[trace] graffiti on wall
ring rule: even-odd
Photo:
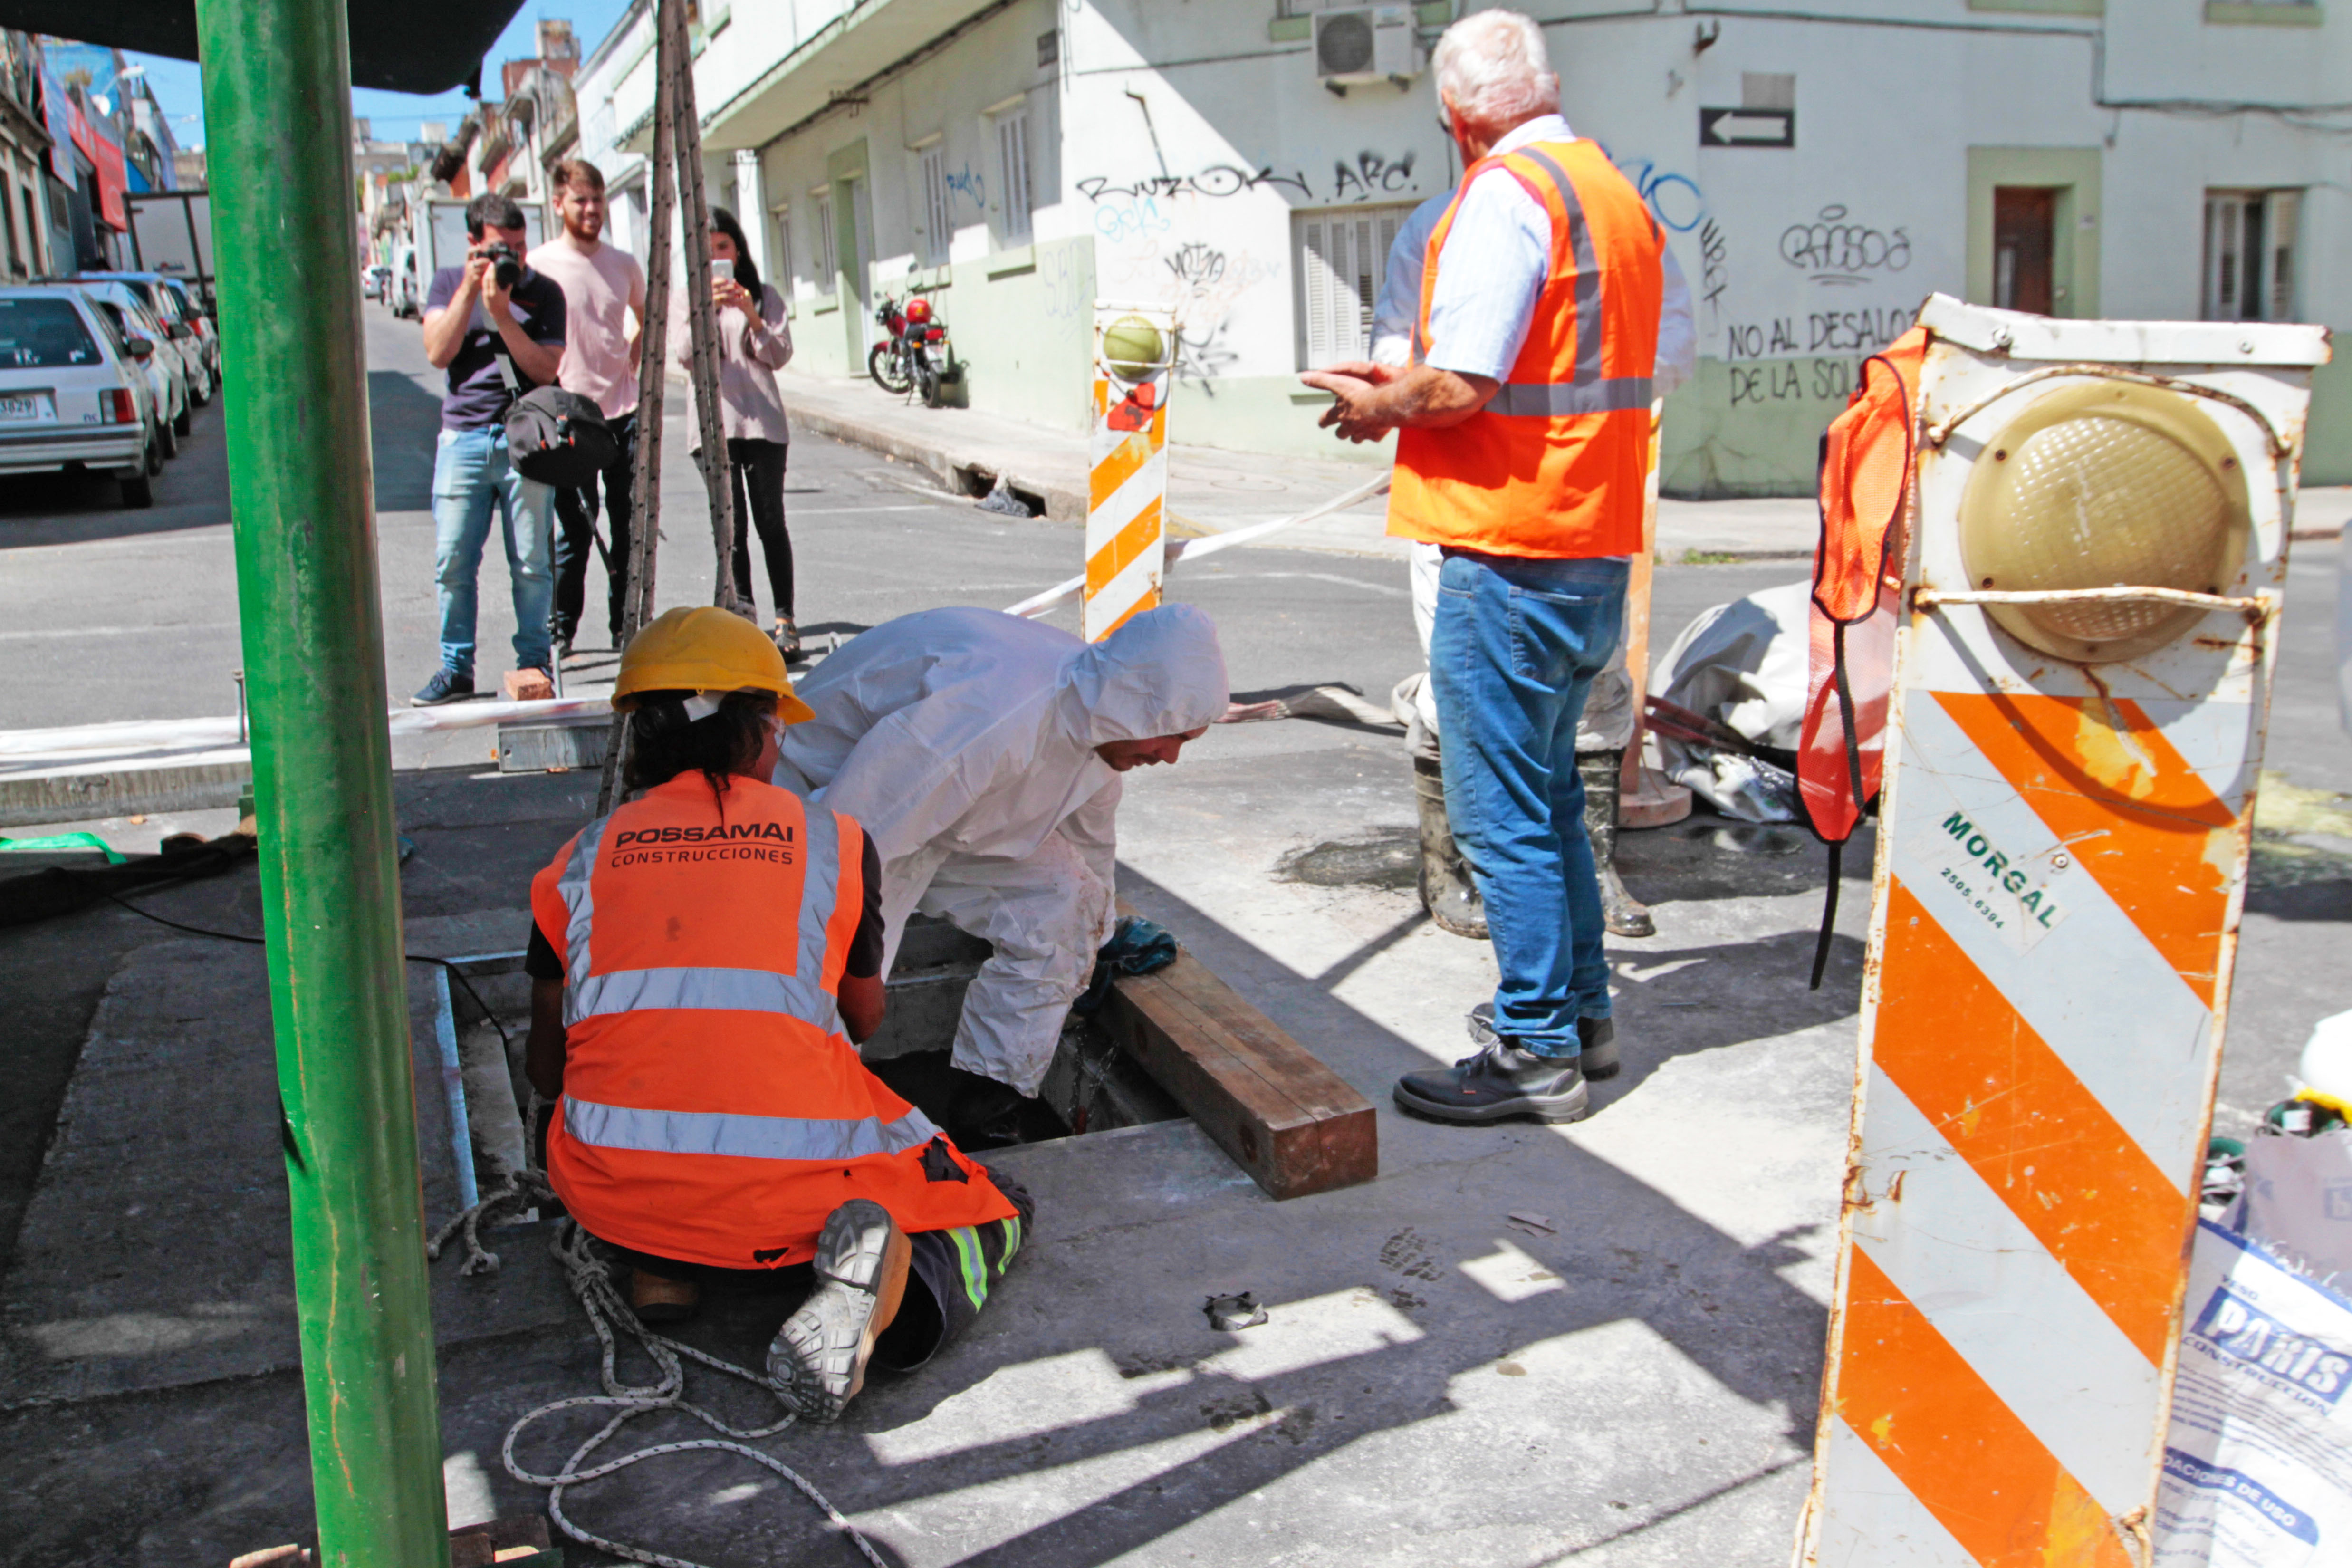
[[[1334,162],[1332,199],[1339,202],[1365,203],[1378,196],[1410,194],[1416,189],[1412,176],[1415,156],[1410,150],[1393,162],[1372,151],[1360,151],[1352,165],[1343,160]]]
[[[971,202],[976,211],[984,211],[986,205],[984,179],[967,163],[959,171],[944,174],[943,182],[950,202],[960,196]]]
[[[1725,328],[1726,359],[1735,362],[1802,355],[1868,354],[1885,346],[1910,326],[1916,308],[1907,305],[1810,312],[1803,316],[1780,316],[1762,322],[1732,323]]]
[[[1710,327],[1718,324],[1722,297],[1729,283],[1727,238],[1718,223],[1711,216],[1704,221],[1699,232],[1699,273],[1697,302],[1705,307],[1706,322]]]
[[[1788,226],[1781,236],[1779,251],[1786,263],[1805,272],[1814,284],[1829,286],[1857,286],[1907,268],[1912,248],[1905,227],[1884,231],[1850,219],[1847,207],[1834,204],[1822,207],[1814,218]]]
[[[1269,164],[1254,173],[1232,164],[1215,164],[1188,175],[1161,174],[1136,176],[1131,184],[1120,184],[1105,176],[1089,176],[1075,181],[1075,187],[1090,201],[1099,203],[1107,197],[1141,198],[1194,195],[1222,200],[1263,187],[1288,188],[1311,200],[1313,193],[1303,173],[1276,174]]]

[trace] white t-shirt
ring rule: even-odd
[[[626,328],[632,300],[644,299],[644,276],[640,265],[625,248],[602,242],[592,254],[584,254],[561,235],[531,251],[527,259],[532,269],[558,283],[566,297],[567,330],[557,384],[594,401],[608,420],[633,411],[638,403],[638,374],[633,366]]]

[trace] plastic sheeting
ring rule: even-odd
[[[1792,752],[1798,744],[1807,693],[1809,582],[1799,581],[1708,609],[1694,619],[1663,655],[1652,685],[1658,697],[1716,721],[1756,745]],[[1663,770],[1728,816],[1752,822],[1793,822],[1798,816],[1791,781],[1784,771],[1732,752],[1697,745],[1659,733],[1654,736]]]

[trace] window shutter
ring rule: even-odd
[[[2299,223],[2299,192],[2279,191],[2268,195],[2265,231],[2269,261],[2267,292],[2261,315],[2271,321],[2294,321],[2295,251]]]
[[[947,261],[952,234],[952,222],[945,181],[943,144],[936,144],[919,154],[925,213],[928,259],[934,265]]]
[[[1335,361],[1330,321],[1330,298],[1334,275],[1328,250],[1328,226],[1321,218],[1309,218],[1302,224],[1300,250],[1306,323],[1307,368],[1317,368]]]
[[[1026,110],[1014,110],[997,118],[996,126],[1003,209],[1002,233],[1008,247],[1026,243],[1030,236],[1032,206],[1030,173],[1026,138]]]

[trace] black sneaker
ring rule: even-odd
[[[878,1333],[895,1317],[905,1290],[911,1258],[911,1245],[883,1205],[869,1200],[854,1198],[832,1212],[820,1237],[813,1263],[818,1283],[804,1302],[781,1327],[768,1352],[767,1370],[800,1416],[814,1422],[832,1423],[861,1388]]]
[[[411,699],[412,705],[419,707],[436,706],[469,698],[475,694],[474,679],[470,674],[459,673],[445,667],[435,674]]]
[[[1401,1109],[1425,1118],[1461,1123],[1484,1123],[1524,1115],[1547,1123],[1571,1122],[1591,1114],[1590,1097],[1576,1060],[1538,1057],[1525,1051],[1507,1039],[1499,1039],[1491,1047],[1446,1068],[1406,1074],[1395,1084],[1394,1100]]]
[[[1578,1026],[1580,1040],[1579,1067],[1587,1080],[1604,1080],[1616,1075],[1621,1068],[1620,1053],[1615,1040],[1613,1019],[1580,1018]],[[1475,1005],[1465,1017],[1465,1025],[1472,1041],[1483,1047],[1491,1046],[1499,1038],[1493,1026],[1494,1005],[1491,1001]]]

